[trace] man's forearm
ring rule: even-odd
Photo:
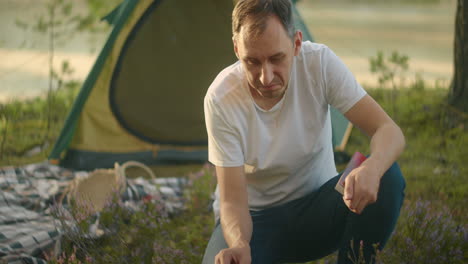
[[[390,123],[384,125],[376,131],[371,140],[370,146],[371,152],[371,156],[366,161],[363,165],[370,165],[377,169],[380,177],[385,173],[396,160],[402,152],[405,146],[405,139],[403,134],[401,130],[397,125]]]
[[[225,202],[221,204],[221,222],[223,230],[224,236],[229,247],[243,247],[248,246],[252,235],[252,220],[247,206],[233,204],[231,203]]]

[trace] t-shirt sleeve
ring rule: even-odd
[[[326,46],[322,55],[322,77],[324,81],[325,92],[327,103],[339,110],[343,114],[347,112],[350,108],[367,94],[360,84],[356,80],[352,73],[335,53]]]
[[[205,96],[204,105],[205,120],[208,137],[208,160],[214,165],[222,167],[231,167],[242,166],[244,163],[244,158],[240,143],[240,138],[237,131],[231,127],[217,104]]]

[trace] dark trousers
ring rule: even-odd
[[[384,174],[381,180],[377,202],[367,206],[360,215],[351,212],[342,200],[342,195],[334,189],[340,175],[333,178],[326,183],[318,190],[298,199],[279,206],[259,211],[250,211],[253,222],[253,232],[250,244],[253,264],[262,264],[300,262],[310,261],[322,258],[338,250],[338,263],[354,263],[348,255],[359,257],[359,249],[362,244],[366,264],[371,262],[371,256],[375,253],[374,244],[380,250],[384,247],[395,227],[404,198],[405,182],[399,167],[396,163]],[[216,255],[221,250],[228,247],[224,239],[221,226],[218,222],[204,254],[203,264],[212,264]]]

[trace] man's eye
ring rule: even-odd
[[[273,63],[279,63],[283,60],[283,56],[279,57],[274,57],[269,60]]]
[[[246,64],[251,65],[256,65],[259,63],[257,61],[253,60],[249,60],[251,59],[247,60],[246,61],[245,60]]]

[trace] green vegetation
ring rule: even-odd
[[[455,124],[449,122],[451,115],[463,115],[451,109],[446,103],[447,89],[443,87],[427,89],[420,79],[410,87],[400,89],[396,104],[399,114],[399,124],[402,128],[407,140],[407,147],[399,162],[407,182],[405,205],[395,233],[379,257],[385,263],[399,263],[404,260],[413,259],[415,263],[430,263],[426,261],[443,257],[449,261],[440,263],[462,263],[463,252],[467,252],[466,233],[466,221],[468,214],[464,207],[467,203],[468,177],[468,168],[465,164],[468,151],[467,117],[461,118],[466,122]],[[199,263],[213,226],[213,217],[209,206],[211,193],[214,187],[213,170],[206,169],[204,175],[196,180],[193,187],[187,193],[187,210],[175,216],[168,217],[157,210],[157,206],[148,203],[143,212],[130,213],[115,205],[103,212],[101,224],[106,228],[118,232],[111,237],[105,237],[97,241],[85,239],[79,236],[70,237],[69,244],[62,259],[67,263],[79,263],[69,260],[74,254],[86,264],[86,257],[94,263],[106,263],[110,260],[127,259],[129,263],[136,263],[142,256],[157,263]],[[28,146],[42,144],[46,103],[43,99],[38,98],[27,102],[14,102],[1,106],[0,115],[3,121],[0,128],[3,151],[2,165],[19,165],[45,159],[47,150],[35,156],[23,158],[23,155]],[[64,113],[70,107],[73,93],[60,95],[56,97],[57,109],[51,136],[56,136],[65,117]],[[357,151],[368,153],[368,140],[359,130],[354,129],[347,147],[348,154]],[[378,88],[367,90],[388,112],[392,107],[391,90]],[[5,120],[9,120],[6,141],[3,136],[5,129]],[[327,263],[335,257],[331,256],[323,260],[312,263]],[[427,225],[423,232],[419,227]],[[183,168],[178,168],[179,172],[183,172]],[[164,260],[156,260],[157,256]]]
[[[398,109],[398,123],[406,136],[407,146],[399,162],[407,183],[405,202],[397,227],[385,250],[377,255],[379,263],[464,263],[468,245],[467,241],[468,233],[466,221],[468,212],[464,207],[468,202],[468,167],[465,163],[468,156],[468,115],[457,111],[446,104],[448,91],[447,87],[427,87],[422,78],[407,86],[393,84],[394,89],[374,88],[367,89],[389,114],[394,109]],[[63,255],[51,259],[49,263],[142,263],[200,263],[206,245],[209,239],[214,223],[210,205],[215,183],[213,168],[203,168],[203,174],[194,178],[193,185],[186,191],[187,209],[173,216],[161,210],[157,203],[146,203],[141,211],[129,211],[116,202],[105,209],[101,214],[101,227],[111,233],[96,239],[84,237],[88,229],[95,219],[77,218],[79,229],[68,233],[63,248]],[[64,121],[76,94],[77,85],[58,91],[54,98],[54,114],[49,139],[45,147],[48,102],[41,98],[23,102],[16,101],[0,105],[0,145],[1,165],[20,165],[45,159]],[[351,154],[357,151],[369,154],[369,139],[357,129],[353,129],[346,151]],[[403,55],[395,54],[386,61],[383,55],[374,60],[377,74],[385,74],[388,64],[396,61],[396,65],[407,62]],[[172,169],[184,175],[202,168],[192,166],[172,168],[161,167],[162,174]],[[25,156],[33,146],[43,146],[42,151],[35,155]],[[333,255],[311,263],[332,263],[337,256]],[[398,88],[398,98],[392,95]],[[396,73],[392,78],[401,77]],[[354,263],[361,263],[358,258]]]
[[[384,1],[368,0],[331,0],[333,1],[327,0],[317,0],[314,2],[325,2],[346,3],[364,3],[377,4],[385,2],[388,4],[389,3],[404,4],[432,4],[447,3],[453,1],[451,0],[388,0]],[[299,0],[295,2],[300,2],[303,0]]]
[[[86,0],[88,11],[85,15],[76,10],[77,3],[72,0],[47,0],[34,23],[29,23],[17,18],[15,22],[16,26],[30,35],[37,34],[47,37],[49,59],[47,66],[49,73],[48,91],[46,95],[24,101],[15,100],[0,104],[0,166],[25,164],[45,160],[57,137],[74,100],[81,83],[71,78],[74,69],[68,60],[60,61],[60,68],[54,67],[56,49],[70,41],[74,35],[85,32],[92,33],[101,33],[107,31],[110,26],[106,23],[101,23],[101,18],[107,14],[121,2],[120,0],[110,0],[105,2],[98,0]],[[23,44],[34,46],[33,42],[29,41]]]
[[[468,166],[466,166],[466,157],[468,157],[468,115],[458,112],[446,104],[448,91],[446,87],[436,87],[426,88],[423,80],[419,80],[410,86],[399,90],[399,96],[396,101],[396,105],[399,115],[398,123],[406,136],[407,145],[405,151],[398,161],[407,182],[405,201],[397,227],[392,237],[379,257],[380,263],[464,263],[468,247],[466,239],[468,232],[466,221],[468,214],[465,206],[468,202]],[[369,139],[357,129],[353,129],[347,148],[347,152],[352,153],[358,151],[369,154]],[[392,90],[388,89],[366,89],[382,106],[390,114],[393,107],[392,96]],[[336,256],[331,256],[323,260],[310,263],[335,263]],[[455,124],[450,121],[452,115],[458,115],[462,122]]]
[[[393,117],[394,120],[398,121],[396,104],[395,104],[398,94],[397,88],[404,86],[404,75],[409,67],[409,57],[405,55],[400,54],[396,51],[392,52],[391,56],[385,60],[383,51],[378,51],[377,56],[369,58],[371,73],[378,74],[378,81],[380,88],[384,88],[389,82],[391,84],[392,90],[391,100],[392,104],[392,111],[388,113]],[[399,76],[400,82],[398,86],[395,79]]]
[[[42,161],[46,159],[47,155],[59,134],[65,120],[67,114],[70,109],[78,90],[80,83],[76,82],[67,82],[67,84],[60,90],[51,94],[47,97],[39,97],[23,101],[15,100],[0,105],[0,166],[13,165],[20,165],[29,163]]]

